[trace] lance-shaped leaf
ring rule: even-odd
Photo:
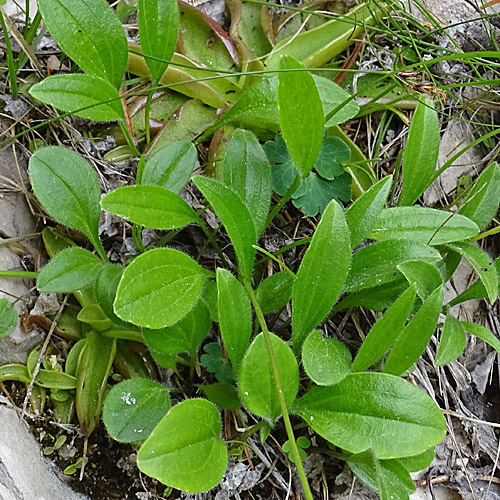
[[[477,179],[471,189],[463,206],[459,211],[460,214],[468,217],[476,223],[482,231],[486,227],[497,212],[500,202],[500,197],[498,194],[500,191],[500,169],[496,161],[484,170]]]
[[[398,205],[412,205],[423,193],[429,185],[434,173],[439,150],[440,134],[438,117],[432,100],[421,98],[418,104],[411,123],[402,168],[402,191],[398,201]]]
[[[327,207],[315,232],[310,245],[303,258],[294,283],[292,293],[292,310],[293,342],[295,351],[299,353],[303,342],[308,333],[320,323],[334,305],[341,291],[349,269],[351,258],[350,236],[342,208],[337,202],[333,201]]]
[[[114,306],[115,313],[123,320],[147,328],[158,329],[175,324],[185,316],[194,307],[200,296],[203,284],[209,273],[188,256],[177,250],[166,248],[157,248],[149,251],[137,257],[125,270],[119,284]]]
[[[399,335],[388,357],[383,371],[390,374],[399,375],[412,366],[424,351],[435,329],[443,303],[443,288],[441,286],[433,292]]]
[[[487,293],[490,303],[493,304],[499,295],[499,278],[496,267],[494,262],[492,262],[486,253],[478,247],[466,242],[456,243],[450,247],[452,250],[460,254],[468,260],[477,273]]]
[[[268,349],[263,333],[260,333],[253,341],[247,350],[242,362],[239,375],[238,385],[241,397],[248,409],[260,417],[276,420],[282,413]],[[298,365],[293,353],[286,343],[274,334],[270,334],[271,342],[286,404],[288,407],[293,401],[298,391],[299,379]]]
[[[465,327],[466,331],[487,343],[492,347],[500,354],[500,341],[491,331],[484,327],[475,323],[462,321],[461,324]]]
[[[82,70],[89,74],[100,76],[110,82],[117,89],[123,77],[127,60],[128,49],[126,37],[120,21],[105,0],[38,0],[38,6],[49,31],[64,53],[76,62]]]
[[[153,229],[171,229],[180,228],[192,222],[196,221],[198,217],[191,207],[177,194],[160,186],[139,185],[121,187],[107,194],[101,201],[101,206],[107,211],[134,223]]]
[[[397,266],[397,269],[403,274],[410,284],[416,283],[417,289],[417,294],[422,301],[425,301],[437,287],[441,286],[443,283],[440,273],[434,265],[423,261],[411,261],[402,263]]]
[[[416,260],[420,260],[431,263],[439,261],[441,257],[438,251],[429,246],[409,241],[401,241],[387,240],[370,245],[354,253],[350,270],[344,286],[344,291],[356,291],[390,282],[398,279],[399,274],[396,269],[396,266],[404,262]]]
[[[179,20],[178,4],[176,0],[138,0],[138,23],[142,52],[145,56],[146,62],[151,73],[153,83],[159,82],[168,65],[174,52],[177,40]],[[146,56],[152,56],[156,59],[151,59]]]
[[[110,436],[120,442],[132,442],[143,441],[148,438],[151,433],[171,407],[170,399],[167,387],[153,381],[145,379],[134,378],[125,380],[114,386],[108,394],[104,403],[103,412],[103,421]]]
[[[94,282],[102,268],[103,262],[93,254],[86,250],[78,247],[73,247],[61,251],[43,268],[38,277],[37,282],[37,289],[41,292],[45,293],[56,292],[72,292],[83,288],[93,282]]]
[[[123,110],[118,92],[108,81],[100,77],[86,74],[65,74],[63,75],[55,75],[45,79],[31,88],[29,92],[34,98],[65,112],[71,112],[77,116],[97,121],[110,121],[124,118]]]
[[[353,371],[363,371],[380,359],[393,344],[400,333],[411,311],[416,294],[416,287],[413,285],[404,292],[400,296],[387,311],[373,326],[360,348],[353,364]]]
[[[36,196],[50,216],[65,225],[83,232],[92,242],[95,246],[98,241],[98,229],[100,213],[100,191],[99,182],[93,169],[80,155],[71,150],[55,146],[38,149],[32,156],[29,163],[29,174],[31,185]]]
[[[225,227],[234,247],[238,261],[238,266],[241,273],[248,278],[251,276],[254,258],[255,258],[255,249],[251,247],[256,243],[256,234],[254,224],[251,216],[246,206],[236,193],[222,183],[206,177],[196,176],[192,180],[212,206]]]
[[[456,214],[425,207],[414,206],[412,207],[396,207],[383,210],[380,214],[375,226],[370,233],[369,238],[381,241],[385,240],[396,239],[431,245],[440,245],[455,241],[460,241],[471,238],[479,233],[479,228],[475,223],[466,217]]]
[[[293,404],[291,412],[300,416],[321,436],[336,446],[353,453],[359,453],[371,447],[379,459],[386,459],[410,456],[422,453],[440,442],[446,435],[446,423],[439,409],[430,397],[401,378],[381,373],[364,372],[350,374],[336,386],[322,387],[315,387]]]
[[[466,346],[466,336],[464,326],[458,320],[448,313],[443,327],[439,345],[436,353],[435,364],[441,366],[446,364],[458,358],[463,352]]]
[[[229,271],[219,268],[217,272],[218,308],[218,316],[221,334],[229,358],[233,366],[237,372],[244,354],[245,354],[252,331],[252,311],[250,301],[243,287],[240,283]]]
[[[227,146],[222,165],[222,177],[224,184],[233,190],[245,204],[253,219],[257,235],[261,234],[265,227],[265,221],[269,211],[272,192],[271,168],[262,147],[252,133],[240,129],[235,132]]]
[[[302,179],[305,179],[313,167],[320,151],[323,140],[324,126],[324,117],[322,103],[313,77],[307,72],[302,64],[291,56],[284,56],[280,62],[280,69],[287,70],[278,74],[278,103],[279,121],[283,137],[293,160]],[[305,94],[308,99],[303,99]]]
[[[261,282],[256,291],[256,297],[264,314],[280,310],[288,303],[291,297],[294,278],[286,271],[282,271],[269,276]]]
[[[227,452],[225,443],[218,438],[221,431],[221,419],[216,407],[208,401],[203,399],[190,399],[174,406],[170,410],[160,422],[139,450],[137,458],[137,463],[140,470],[149,476],[154,478],[171,487],[191,493],[199,493],[214,487],[219,483],[227,467]]]
[[[392,176],[387,176],[374,185],[360,197],[346,210],[345,215],[348,226],[351,233],[351,245],[353,249],[358,246],[364,238],[366,238],[376,224],[377,220],[385,205],[390,189],[392,180]]]
[[[331,338],[324,338],[320,331],[313,331],[304,342],[302,350],[302,360],[305,371],[311,380],[319,385],[325,386],[334,385],[338,383],[350,373],[352,364],[352,359],[349,350],[338,340]]]
[[[4,298],[0,298],[0,338],[10,335],[17,325],[18,315],[16,308],[12,306],[8,299]]]
[[[196,160],[197,154],[196,149],[192,143],[188,141],[177,141],[160,149],[149,158],[146,162],[142,177],[142,184],[149,185],[158,185],[174,192],[179,193],[189,180],[191,176]]]

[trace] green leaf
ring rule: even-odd
[[[60,252],[43,268],[38,277],[37,282],[37,288],[41,293],[60,292],[72,292],[80,289],[94,282],[102,268],[103,262],[97,257],[88,251],[78,247],[72,247]]]
[[[222,165],[222,177],[224,184],[235,192],[246,205],[255,225],[257,235],[260,235],[265,228],[265,223],[269,210],[272,192],[271,169],[265,154],[261,146],[254,135],[250,132],[239,129],[235,131],[227,146]]]
[[[129,324],[124,322],[116,316],[113,306],[115,300],[119,282],[123,273],[123,268],[117,265],[107,265],[102,268],[97,277],[95,286],[96,298],[105,315],[115,323],[123,327],[130,328]]]
[[[70,149],[54,146],[39,149],[34,153],[29,162],[29,174],[31,185],[36,196],[50,216],[65,225],[84,233],[95,246],[99,240],[98,233],[99,220],[101,211],[99,203],[101,197],[99,183],[95,171],[80,155]]]
[[[146,185],[123,186],[107,194],[101,201],[102,208],[107,211],[134,223],[153,229],[169,230],[183,227],[192,222],[196,221],[198,217],[191,207],[177,194],[160,186]]]
[[[410,313],[413,305],[416,294],[416,287],[413,285],[400,295],[383,316],[375,323],[361,346],[355,359],[352,367],[353,371],[363,371],[380,359],[393,344],[403,328]]]
[[[123,110],[117,90],[107,81],[100,77],[86,74],[63,74],[49,77],[32,86],[29,91],[30,95],[36,99],[65,112],[72,112],[77,116],[97,121],[110,121],[124,118]],[[81,108],[89,108],[78,111]]]
[[[168,64],[172,57],[174,52],[177,40],[179,19],[179,14],[176,0],[138,0],[138,25],[142,51],[145,56],[152,56],[163,61],[160,61],[155,59],[145,58],[154,83],[158,82],[167,68]]]
[[[278,73],[278,104],[279,122],[285,142],[302,179],[305,179],[312,169],[320,151],[323,140],[324,126],[324,118],[323,109],[318,90],[312,76],[306,71],[300,71],[304,66],[291,56],[283,56],[280,61],[280,69],[288,71]],[[298,68],[299,71],[290,71]],[[303,99],[306,94],[308,99]]]
[[[205,344],[203,348],[205,354],[201,355],[200,360],[200,364],[207,369],[210,373],[214,373],[218,381],[225,384],[233,385],[235,384],[235,380],[231,365],[227,360],[222,350],[222,347],[216,342],[210,342],[212,343]]]
[[[330,338],[324,338],[320,331],[314,331],[305,339],[302,349],[302,360],[305,372],[314,383],[321,386],[335,385],[347,376],[351,370],[352,360],[350,352],[340,341]]]
[[[499,295],[499,277],[497,273],[496,267],[485,252],[478,247],[466,242],[456,243],[449,248],[458,253],[467,259],[477,273],[486,290],[490,303],[493,304]]]
[[[417,472],[426,468],[431,464],[435,457],[435,449],[430,449],[425,452],[411,457],[407,457],[398,459],[398,462],[406,468],[410,472]]]
[[[423,261],[408,261],[398,265],[397,269],[403,274],[410,284],[416,283],[417,289],[417,293],[420,299],[424,301],[430,296],[435,289],[443,284],[443,283],[440,273],[434,265]]]
[[[264,314],[281,310],[288,303],[291,298],[292,293],[293,279],[288,272],[283,271],[270,275],[261,282],[256,291],[256,298]]]
[[[217,485],[222,478],[227,466],[227,452],[225,443],[219,439],[221,428],[220,416],[215,406],[207,400],[201,399],[190,399],[172,407],[167,414],[160,422],[139,450],[137,457],[137,463],[140,470],[149,476],[154,478],[171,487],[191,493],[200,493]]]
[[[340,176],[344,173],[344,169],[341,163],[348,161],[351,155],[351,151],[348,145],[338,137],[325,137],[323,141],[319,154],[314,165],[314,168],[321,177],[326,180],[332,180],[336,177]]]
[[[127,40],[120,21],[105,0],[38,0],[38,5],[46,26],[52,36],[64,53],[76,62],[84,72],[104,78],[118,89],[122,80],[127,62],[128,48]]]
[[[13,332],[17,324],[18,318],[18,314],[16,308],[12,305],[8,299],[4,298],[0,298],[0,339],[9,335]]]
[[[101,307],[97,304],[90,304],[84,306],[79,312],[77,316],[77,320],[88,325],[95,330],[99,332],[103,332],[110,329],[112,325],[111,321],[105,314]]]
[[[464,326],[458,320],[448,313],[446,317],[436,355],[435,362],[436,366],[442,366],[458,358],[463,352],[466,346],[466,338]]]
[[[119,284],[114,306],[115,313],[123,320],[142,327],[157,329],[174,325],[191,311],[199,299],[204,282],[209,273],[188,256],[177,250],[166,248],[157,248],[149,251],[137,257],[126,269]]]
[[[453,213],[424,207],[415,206],[411,207],[399,207],[384,209],[379,216],[376,225],[370,233],[369,238],[377,240],[402,240],[431,245],[440,245],[455,241],[460,241],[474,237],[479,233],[479,228],[475,223],[466,217]]]
[[[308,333],[320,323],[334,305],[341,291],[348,272],[351,259],[350,236],[342,208],[337,202],[332,201],[326,209],[314,234],[310,245],[303,258],[294,283],[292,293],[292,312],[293,342],[295,351],[299,353],[303,342]]]
[[[251,215],[246,207],[237,194],[223,184],[207,177],[197,176],[192,180],[212,206],[225,227],[234,247],[238,261],[238,267],[243,276],[248,278],[251,277],[254,258],[255,258],[255,249],[251,246],[255,244],[257,239],[254,224]]]
[[[396,375],[400,375],[414,364],[424,351],[435,329],[443,303],[443,287],[439,286],[429,297],[403,330],[397,338],[384,366],[384,372]]]
[[[401,378],[386,374],[365,372],[350,374],[337,385],[328,387],[315,387],[293,405],[291,411],[300,416],[319,434],[333,444],[352,453],[359,453],[372,446],[377,457],[384,459],[412,456],[423,452],[440,442],[446,435],[446,423],[439,409],[431,398],[418,389]]]
[[[240,283],[229,271],[219,268],[217,272],[218,306],[218,315],[221,335],[229,358],[237,373],[240,364],[249,342],[252,331],[252,310],[250,302],[245,290]]]
[[[313,172],[304,180],[295,192],[293,196],[293,204],[304,213],[310,216],[314,216],[319,212],[323,212],[328,204],[333,200],[340,201],[349,201],[352,195],[351,186],[351,177],[349,173],[345,172],[340,176],[330,181],[326,181]]]
[[[375,226],[378,218],[384,207],[391,187],[392,179],[392,175],[385,177],[374,185],[354,202],[345,212],[346,220],[351,233],[351,245],[353,249],[358,246],[364,238],[366,238]]]
[[[260,417],[269,418],[274,421],[282,414],[277,390],[274,380],[269,354],[263,333],[259,333],[249,347],[242,362],[239,374],[238,386],[241,397],[248,409]],[[283,394],[287,407],[293,402],[298,392],[299,378],[298,364],[291,350],[285,342],[273,334],[269,333],[282,386]]]
[[[223,383],[216,383],[209,385],[202,385],[200,387],[209,399],[221,409],[237,409],[241,408],[242,404],[239,398],[237,390],[234,385],[231,385]]]
[[[202,293],[200,299],[204,302],[208,309],[210,313],[210,319],[215,322],[218,322],[218,294],[216,282],[212,280],[206,280],[203,286]]]
[[[103,421],[110,436],[117,441],[126,443],[131,442],[143,441],[148,438],[152,431],[170,409],[171,405],[168,388],[153,381],[145,379],[134,378],[125,380],[114,386],[108,394],[105,400],[103,410]]]
[[[348,276],[344,285],[344,292],[350,292],[360,290],[396,280],[399,274],[396,269],[399,264],[410,261],[419,260],[431,263],[439,261],[441,257],[438,251],[431,247],[409,241],[395,241],[389,240],[372,244],[358,251],[353,254],[352,263]]]
[[[157,150],[146,162],[143,173],[141,183],[145,185],[157,185],[179,194],[189,180],[195,165],[197,154],[196,149],[190,141],[177,141]]]
[[[203,302],[199,301],[191,311],[183,318],[173,325],[164,328],[160,330],[144,329],[143,331],[145,340],[147,345],[155,350],[164,354],[172,354],[184,351],[188,351],[191,355],[196,354],[197,348],[205,338],[210,328],[210,318],[208,310]]]
[[[492,347],[500,354],[500,342],[497,337],[486,328],[482,326],[475,323],[462,321],[461,323],[464,327],[466,331],[487,343]]]
[[[44,247],[49,257],[52,258],[58,253],[63,250],[67,248],[76,247],[77,245],[75,242],[52,227],[45,227],[42,231],[42,238]]]
[[[438,117],[432,100],[421,98],[418,104],[411,123],[402,166],[402,191],[398,201],[398,205],[412,205],[423,193],[430,184],[433,177],[439,152],[440,134]]]
[[[84,433],[88,437],[93,431],[100,420],[104,396],[107,389],[107,382],[111,371],[112,365],[116,352],[116,339],[105,337],[94,331],[89,331],[86,336],[86,341],[78,361],[75,405],[79,422]]]
[[[458,213],[467,217],[473,221],[478,225],[480,230],[485,229],[497,212],[500,204],[500,198],[498,194],[500,191],[500,169],[496,161],[486,168],[479,176],[472,187],[463,206]]]

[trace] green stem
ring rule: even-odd
[[[252,245],[252,247],[267,256],[271,259],[275,261],[279,265],[284,268],[287,273],[294,279],[296,278],[296,275],[290,270],[286,264],[278,259],[271,253],[264,249],[256,245]]]
[[[11,90],[12,98],[17,100],[18,96],[18,89],[17,84],[16,69],[12,49],[7,28],[5,23],[3,11],[0,11],[0,22],[4,36],[7,53],[6,57],[8,69]]]
[[[291,447],[291,455],[296,466],[300,481],[304,490],[306,500],[313,500],[312,493],[303,467],[298,448],[295,439],[284,395],[276,358],[272,344],[270,332],[265,321],[264,315],[256,298],[255,293],[248,279],[245,279],[243,283],[246,290],[253,304],[256,315],[261,326],[269,355],[274,382],[277,390],[279,402],[287,434]]]
[[[39,274],[38,272],[18,271],[11,270],[11,271],[4,270],[0,270],[0,277],[11,278],[37,278]]]
[[[145,168],[146,156],[145,154],[142,154],[140,158],[137,166],[136,179],[136,184],[138,184],[138,185],[142,183],[142,179],[144,168]]]
[[[122,133],[123,133],[125,139],[133,155],[137,157],[140,157],[141,155],[136,146],[134,140],[130,134],[130,133],[126,125],[122,119],[120,119],[119,121],[118,119],[118,124]]]
[[[96,250],[101,259],[107,263],[111,263],[110,262],[105,250],[99,237],[96,238],[91,240],[91,242]]]
[[[500,233],[500,226],[498,226],[496,227],[491,229],[478,235],[470,240],[470,242],[473,242],[478,241],[492,235]]]
[[[145,252],[145,248],[143,244],[142,237],[142,226],[137,224],[134,224],[132,230],[132,236],[134,244],[139,252],[139,253],[143,253]]]
[[[266,220],[265,227],[268,227],[274,218],[284,205],[289,200],[300,185],[302,179],[298,174],[293,183],[285,194],[274,207],[269,215]]]
[[[261,420],[252,426],[242,434],[240,436],[240,441],[246,442],[247,439],[260,430],[263,426],[267,424],[266,420]]]
[[[147,147],[150,143],[151,139],[150,134],[150,125],[149,121],[152,98],[154,91],[154,89],[157,85],[159,83],[152,80],[151,87],[148,93],[147,98],[145,109],[145,123],[146,141],[146,145]]]

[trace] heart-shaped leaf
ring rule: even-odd
[[[177,250],[166,248],[157,248],[149,251],[137,257],[125,270],[119,284],[114,306],[115,313],[122,319],[138,326],[154,329],[158,329],[175,324],[185,316],[194,307],[200,296],[203,284],[209,273],[188,256]]]
[[[82,70],[91,75],[96,75],[105,79],[118,89],[122,80],[127,62],[128,49],[127,40],[120,21],[105,0],[38,0],[38,6],[49,31],[64,53],[76,62]]]
[[[241,397],[248,409],[259,416],[275,420],[282,414],[268,350],[263,333],[259,333],[247,350],[242,362],[239,374],[238,385]],[[287,407],[293,402],[298,391],[299,375],[297,362],[291,350],[283,340],[273,334],[270,334],[271,341],[281,382],[283,393]]]
[[[38,277],[37,282],[37,288],[41,293],[60,292],[72,292],[83,288],[93,282],[94,282],[102,268],[103,262],[93,254],[86,250],[78,247],[73,247],[61,251],[43,268]]]
[[[227,452],[225,443],[219,439],[221,428],[220,416],[215,406],[207,400],[201,399],[191,399],[174,406],[160,422],[139,450],[137,458],[137,463],[140,470],[149,476],[157,479],[168,486],[191,493],[199,493],[214,487],[221,479],[227,467]]]
[[[181,228],[188,224],[197,220],[198,216],[188,204],[177,194],[160,186],[144,185],[123,186],[107,194],[101,201],[102,208],[127,220],[145,227],[164,230],[169,229]]]
[[[29,93],[36,99],[66,112],[71,112],[77,116],[97,121],[110,121],[124,118],[123,110],[118,92],[109,82],[100,77],[86,74],[64,74],[49,77],[31,87]]]
[[[350,374],[337,385],[328,387],[315,387],[293,405],[291,411],[300,416],[319,434],[333,444],[352,453],[359,453],[371,447],[379,458],[386,459],[410,456],[424,452],[441,441],[446,435],[446,423],[439,409],[430,397],[401,378],[386,374],[370,372]]]
[[[167,387],[153,381],[145,379],[134,378],[125,380],[114,386],[108,394],[104,403],[103,412],[103,421],[110,436],[118,442],[134,442],[146,440],[153,430],[169,410],[171,406],[169,394]]]
[[[342,207],[333,200],[327,207],[315,232],[310,245],[304,256],[293,285],[292,296],[292,317],[294,349],[299,352],[305,337],[323,320],[335,303],[340,293],[348,272],[351,259],[350,236],[345,219]]]

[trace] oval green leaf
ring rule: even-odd
[[[446,317],[436,355],[435,362],[436,366],[442,366],[458,358],[463,352],[466,346],[466,336],[464,327],[460,321],[448,313]]]
[[[197,220],[197,215],[189,205],[177,194],[160,186],[144,185],[134,185],[121,187],[107,194],[101,201],[102,208],[107,211],[134,223],[153,229],[169,230],[183,227],[188,224]]]
[[[431,245],[441,245],[449,242],[466,240],[475,236],[479,233],[479,228],[474,222],[464,216],[453,213],[426,207],[412,206],[414,207],[397,207],[385,209],[380,213],[376,225],[369,234],[369,238],[377,240],[402,240]]]
[[[260,417],[276,420],[281,414],[281,409],[278,394],[274,380],[269,354],[263,332],[260,333],[253,341],[249,347],[242,362],[239,374],[238,384],[241,397],[248,409]],[[286,343],[274,334],[270,334],[271,341],[282,386],[283,394],[287,407],[293,402],[298,391],[299,379],[298,365],[294,355]]]
[[[9,300],[5,298],[0,298],[0,339],[9,335],[13,332],[17,324],[18,318],[18,314],[16,308],[11,304]]]
[[[423,193],[429,185],[433,177],[439,152],[440,134],[438,117],[432,100],[421,97],[411,123],[402,166],[402,191],[397,205],[412,205]]]
[[[122,80],[127,62],[128,52],[127,40],[120,21],[105,0],[38,0],[38,5],[46,26],[52,36],[64,53],[76,62],[84,72],[102,77],[118,89]]]
[[[197,156],[196,149],[192,143],[188,141],[177,141],[157,150],[147,161],[143,171],[141,183],[145,185],[157,185],[179,194],[189,180],[193,171]]]
[[[163,75],[174,52],[177,40],[179,20],[179,14],[177,0],[138,0],[138,22],[141,45],[142,52],[145,56],[146,63],[151,73],[153,83],[157,83]],[[156,59],[151,59],[146,56],[152,56]]]
[[[257,238],[252,217],[246,206],[236,193],[222,183],[206,177],[196,176],[192,180],[212,206],[225,227],[234,247],[238,261],[238,267],[243,276],[250,279],[252,272],[253,263],[255,256],[255,249],[251,246],[256,243]]]
[[[385,459],[412,456],[424,452],[441,441],[446,435],[446,423],[439,409],[431,398],[414,386],[402,379],[388,374],[364,372],[350,374],[337,385],[328,387],[315,387],[293,405],[291,411],[300,416],[319,434],[333,444],[352,453],[359,453],[371,447],[378,458]]]
[[[305,69],[304,65],[290,56],[283,56],[280,61],[280,69],[285,71],[278,74],[278,105],[279,121],[283,137],[294,163],[298,170],[302,179],[306,178],[314,166],[322,145],[324,130],[324,117],[322,103],[314,79]]]
[[[191,399],[174,406],[160,422],[139,450],[137,458],[139,470],[171,487],[191,493],[199,493],[210,489],[219,483],[227,467],[227,452],[225,443],[219,439],[221,428],[220,416],[215,406],[207,400],[201,399]]]
[[[229,271],[219,268],[217,272],[218,308],[218,316],[221,335],[229,358],[234,368],[236,374],[238,370],[248,345],[252,331],[252,310],[250,302],[245,290],[240,283]]]
[[[99,182],[95,172],[88,162],[75,152],[65,148],[52,146],[39,149],[34,153],[29,162],[29,176],[33,191],[47,212],[60,223],[83,232],[96,247],[98,240],[98,228],[101,209],[99,204],[101,196]]]
[[[292,312],[293,342],[295,351],[299,352],[305,337],[323,320],[335,303],[341,291],[349,269],[351,258],[350,236],[342,208],[336,201],[332,201],[327,207],[315,232],[310,245],[304,256],[293,285],[292,296]]]
[[[110,436],[118,442],[132,442],[143,441],[148,438],[152,431],[170,409],[171,405],[168,388],[153,381],[145,379],[134,378],[125,380],[113,387],[106,397],[103,408],[103,421]]]
[[[330,338],[324,338],[320,331],[313,331],[304,342],[302,349],[302,360],[305,371],[309,378],[318,385],[323,386],[335,385],[347,376],[351,370],[352,360],[350,352],[340,341]]]
[[[175,324],[192,310],[199,298],[205,280],[209,273],[188,256],[177,250],[166,248],[160,248],[151,250],[137,257],[125,270],[119,284],[114,306],[115,313],[123,320],[147,328],[158,329]]]
[[[37,282],[37,288],[41,293],[60,292],[72,292],[83,288],[93,282],[94,282],[102,268],[103,262],[93,254],[86,250],[78,247],[73,247],[61,251],[43,268],[38,277]]]
[[[264,314],[281,310],[288,303],[291,298],[294,279],[287,271],[282,271],[270,275],[261,282],[256,291],[256,298]]]
[[[111,121],[124,118],[123,108],[120,101],[120,97],[116,89],[107,81],[97,76],[82,74],[64,74],[49,77],[31,87],[29,92],[32,97],[65,112],[70,112],[77,116],[97,121]]]

